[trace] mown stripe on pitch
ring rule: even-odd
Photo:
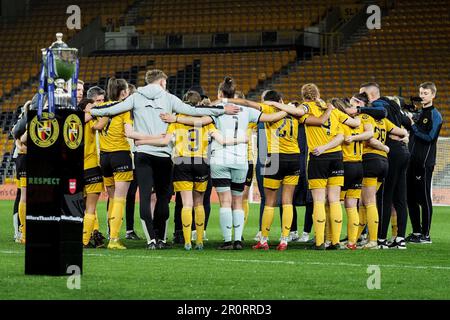
[[[250,259],[230,259],[212,258],[208,261],[226,262],[249,263],[263,263],[276,264],[299,265],[339,266],[360,267],[366,267],[372,265],[376,265],[380,267],[393,268],[425,269],[450,270],[450,266],[440,266],[400,265],[390,264],[392,265],[379,264],[375,263],[364,265],[366,264],[343,263],[321,262],[307,261],[303,260],[299,261],[266,260]],[[190,257],[177,257],[157,256],[149,255],[145,256],[141,255],[125,255],[107,254],[109,255],[101,254],[85,253],[84,256],[101,257],[122,258],[133,258],[144,259],[148,258],[153,259],[180,260],[200,261],[200,258]],[[23,254],[23,252],[15,251],[0,251],[0,254]]]

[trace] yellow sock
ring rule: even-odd
[[[358,210],[355,206],[351,208],[346,208],[347,216],[347,233],[348,243],[352,244],[356,243],[358,238],[357,238],[359,227],[359,221]]]
[[[107,216],[108,228],[108,232],[111,233],[111,228],[110,223],[112,215],[113,204],[114,202],[114,198],[109,198],[109,202],[107,210]]]
[[[274,210],[276,210],[272,207],[265,206],[264,209],[262,219],[261,229],[261,233],[263,237],[268,237],[272,223],[273,223],[274,215]]]
[[[342,222],[343,218],[342,209],[340,202],[332,202],[334,203],[330,203],[330,219],[331,235],[332,239],[331,240],[333,245],[339,244],[340,242],[340,238],[342,227]]]
[[[325,205],[326,222],[325,225],[325,240],[331,242],[332,238],[331,227],[330,210],[330,209],[329,205]]]
[[[288,237],[290,232],[293,219],[293,205],[283,205],[282,208],[283,208],[282,221],[282,237]]]
[[[110,235],[110,239],[118,239],[119,237],[119,233],[121,228],[124,211],[124,208],[126,200],[127,199],[123,198],[116,197],[113,201],[111,213],[110,228],[111,232]]]
[[[26,202],[19,201],[18,211],[20,224],[21,225],[20,229],[22,234],[22,238],[20,239],[24,240],[26,239],[25,234],[26,236]]]
[[[186,207],[182,206],[181,216],[182,226],[185,243],[185,244],[189,244],[191,243],[191,239],[192,217],[192,208],[190,207]]]
[[[203,243],[203,238],[205,226],[205,214],[204,207],[202,206],[198,206],[194,208],[196,228],[197,239],[196,242],[197,244],[202,243]]]
[[[392,215],[391,217],[392,233],[392,237],[397,237],[398,233],[397,217],[396,215]]]
[[[93,230],[97,230],[98,232],[99,228],[99,224],[98,220],[97,211],[95,211],[95,216],[94,214],[95,218],[93,228]]]
[[[359,239],[366,226],[367,222],[367,214],[365,206],[361,205],[359,208],[359,227],[357,237],[357,239]]]
[[[94,229],[95,222],[96,218],[95,214],[87,213],[86,213],[84,217],[83,228],[83,244],[86,245],[88,244],[91,237],[92,232]]]
[[[325,224],[326,220],[325,203],[323,202],[316,202],[315,200],[314,204],[313,213],[313,224],[315,236],[315,240],[316,246],[321,246],[324,242]]]
[[[378,212],[377,208],[375,204],[370,204],[366,206],[367,218],[368,227],[369,235],[369,241],[377,241],[378,233],[378,224],[379,220],[378,216]]]
[[[249,208],[249,204],[248,200],[243,200],[244,219],[244,225],[246,225],[248,220]]]

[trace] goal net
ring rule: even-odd
[[[434,171],[432,182],[432,189],[433,205],[442,205],[446,206],[450,205],[450,138],[447,137],[438,139],[437,148],[436,165]]]

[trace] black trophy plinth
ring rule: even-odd
[[[69,266],[77,266],[82,273],[82,238],[84,207],[83,198],[84,128],[84,112],[68,109],[57,109],[54,119],[50,119],[45,111],[40,121],[37,117],[37,111],[31,110],[28,115],[27,158],[27,184],[25,272],[27,274],[54,275],[66,275]]]

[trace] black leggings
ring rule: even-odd
[[[430,232],[433,210],[431,189],[431,185],[434,166],[423,167],[422,164],[411,161],[407,173],[407,183],[408,187],[407,192],[407,199],[410,219],[412,225],[413,233],[420,233],[425,236],[429,236]]]
[[[165,240],[166,224],[169,217],[169,204],[171,196],[171,191],[173,163],[170,157],[159,157],[140,152],[137,152],[135,158],[135,167],[139,189],[140,201],[140,218],[144,221],[145,225],[147,240]],[[152,188],[155,191],[157,199],[153,219],[150,210],[150,203]]]
[[[13,209],[13,215],[18,213],[18,209],[21,196],[21,188],[17,188],[16,196]]]
[[[17,227],[18,229],[14,231],[17,233],[18,233],[20,228],[20,220],[18,214],[18,210],[21,194],[21,188],[17,188],[16,196],[13,209],[13,215],[18,215],[14,218],[17,219]]]
[[[127,194],[126,199],[126,231],[130,231],[134,230],[134,222],[135,202],[136,194],[138,186],[136,174],[136,170],[133,170],[133,181],[131,181]]]
[[[313,209],[314,207],[313,202],[307,202],[305,205],[305,209],[304,226],[303,231],[307,233],[311,233],[313,224]]]
[[[392,205],[394,207],[397,213],[398,229],[398,236],[405,238],[407,219],[406,178],[406,174],[409,158],[409,153],[405,152],[396,152],[398,153],[389,154],[389,167],[388,174],[382,186],[377,194],[378,200],[379,221],[378,238],[381,239],[386,239],[390,222]]]

